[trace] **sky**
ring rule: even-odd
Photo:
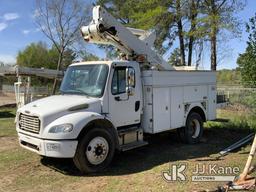
[[[0,0],[0,61],[3,61],[5,63],[15,63],[18,52],[24,49],[28,45],[33,42],[43,41],[50,44],[49,40],[48,40],[35,23],[35,0]],[[232,69],[237,67],[236,60],[239,54],[244,52],[246,47],[246,42],[248,38],[248,35],[245,31],[245,27],[243,27],[243,30],[241,38],[233,39],[227,42],[225,42],[221,45],[224,47],[223,52],[224,58],[219,65],[218,69],[224,69],[222,68]],[[247,0],[247,4],[243,11],[236,14],[243,23],[244,26],[246,21],[247,22],[250,17],[254,16],[256,9],[256,0]],[[102,58],[106,55],[103,50],[99,50],[96,46],[90,45],[86,47],[88,51],[97,55]],[[207,69],[209,65],[209,56],[205,55],[203,59],[204,64],[202,65]],[[163,57],[167,60],[167,54]],[[86,1],[91,2],[91,0],[84,0]]]

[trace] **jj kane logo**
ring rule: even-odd
[[[220,166],[216,164],[196,164],[193,168],[191,179],[191,181],[233,181],[235,177],[235,176],[239,174],[239,167],[224,166]],[[188,165],[185,163],[181,163],[177,165],[175,164],[170,164],[169,170],[165,171],[162,172],[162,176],[165,181],[170,182],[180,181],[181,182],[187,181],[187,173]]]
[[[182,163],[178,165],[173,164],[172,166],[170,163],[170,167],[168,171],[163,171],[162,174],[163,178],[168,182],[175,181],[184,181],[188,180],[186,179],[187,177],[185,173],[187,166],[187,164],[183,163]]]

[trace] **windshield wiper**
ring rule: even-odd
[[[60,90],[63,94],[75,94],[79,93],[87,96],[91,96],[89,94],[79,89],[74,89],[76,90],[64,90],[66,91]]]

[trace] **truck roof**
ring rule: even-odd
[[[84,65],[95,64],[105,64],[110,65],[115,62],[118,63],[125,63],[130,62],[132,61],[122,60],[117,60],[105,61],[101,60],[103,61],[84,61],[71,64],[70,66]]]

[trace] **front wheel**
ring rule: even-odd
[[[110,131],[102,128],[94,128],[87,132],[81,139],[78,144],[76,153],[74,158],[73,159],[76,166],[82,173],[89,173],[98,172],[103,170],[109,165],[113,158],[115,150],[115,144],[114,139]]]
[[[192,112],[192,114],[191,112],[187,118],[186,122],[186,126],[182,128],[179,128],[178,131],[180,137],[182,141],[186,143],[191,144],[199,143],[203,133],[203,122],[202,118],[198,113]]]

